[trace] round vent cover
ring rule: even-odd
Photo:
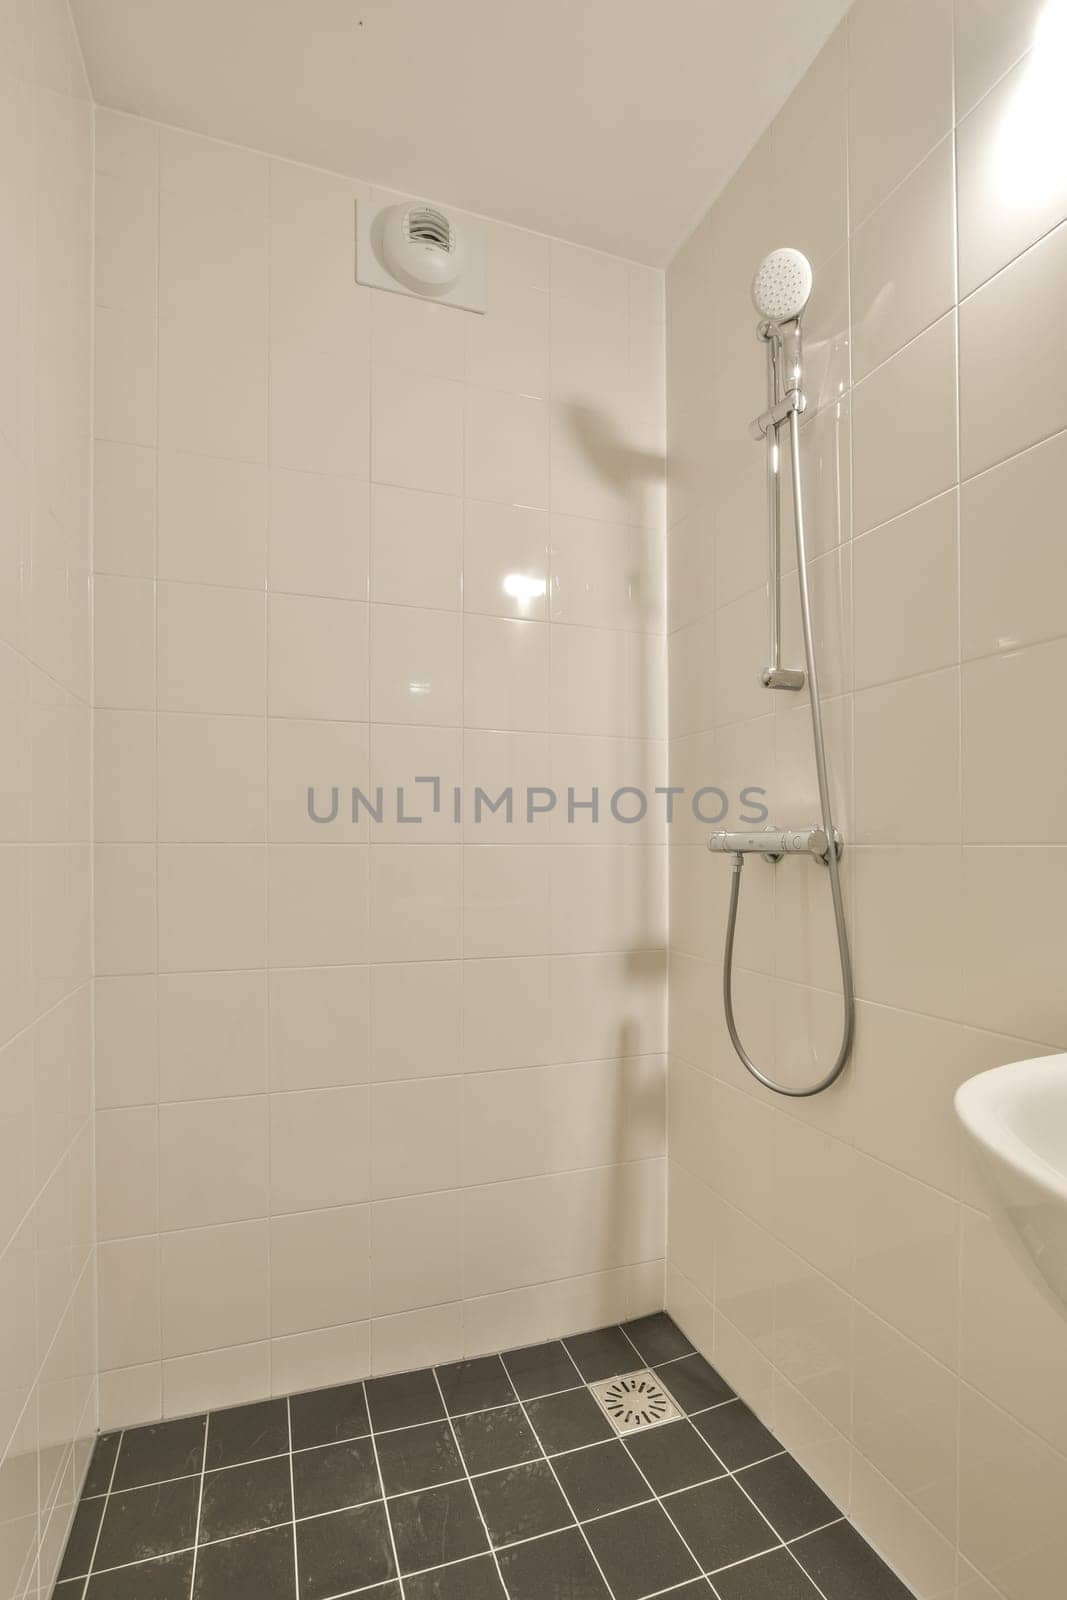
[[[388,267],[402,283],[424,294],[440,294],[455,284],[461,272],[463,261],[462,234],[450,217],[435,207],[409,203],[391,207],[385,215],[382,233],[383,253]]]

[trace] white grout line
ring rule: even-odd
[[[201,1467],[196,1520],[189,1594],[191,1600],[195,1591],[201,1520],[208,1440],[211,1413],[207,1413],[205,1417]]]
[[[101,1536],[110,1501],[118,1464],[121,1454],[124,1434],[120,1433],[113,1463],[108,1482],[108,1488],[104,1497],[104,1503],[86,1573],[84,1577],[82,1593],[83,1597],[87,1594],[89,1581],[94,1569]]]
[[[294,1600],[299,1600],[300,1593],[298,1544],[297,1537],[295,1483],[294,1463],[292,1441],[291,1403],[287,1396],[286,1409],[289,1449],[288,1454],[292,1520],[292,1532],[294,1571]]]
[[[526,1406],[542,1399],[589,1391],[590,1383],[582,1376],[575,1359],[565,1341],[559,1340],[559,1344],[580,1380],[575,1385],[524,1401],[518,1394],[514,1381],[500,1355],[496,1356],[516,1398],[499,1406],[481,1408],[477,1411],[457,1413],[455,1419],[448,1410],[437,1368],[430,1368],[445,1414],[444,1418],[431,1418],[428,1422],[409,1424],[397,1428],[375,1431],[367,1402],[369,1433],[353,1436],[349,1439],[328,1441],[324,1444],[302,1447],[302,1451],[293,1451],[292,1444],[291,1396],[286,1399],[289,1445],[288,1452],[234,1464],[230,1467],[208,1469],[206,1464],[211,1413],[205,1413],[205,1421],[195,1539],[195,1544],[178,1551],[167,1551],[162,1554],[169,1556],[187,1553],[191,1548],[193,1555],[193,1572],[191,1590],[195,1582],[198,1549],[250,1537],[269,1530],[265,1528],[251,1529],[224,1539],[200,1542],[200,1531],[204,1484],[209,1471],[214,1474],[288,1456],[292,1499],[292,1519],[272,1527],[292,1526],[296,1591],[299,1598],[299,1570],[297,1536],[297,1523],[337,1514],[341,1511],[355,1509],[356,1505],[336,1508],[302,1518],[297,1518],[295,1494],[294,1456],[369,1438],[374,1454],[381,1492],[380,1501],[384,1507],[396,1571],[396,1578],[340,1592],[331,1600],[344,1600],[350,1596],[365,1596],[372,1600],[374,1592],[385,1589],[393,1580],[397,1583],[403,1600],[405,1578],[401,1575],[399,1559],[389,1511],[390,1499],[400,1499],[448,1485],[435,1484],[389,1496],[385,1492],[377,1444],[377,1437],[413,1431],[417,1428],[438,1425],[443,1421],[447,1424],[463,1471],[463,1477],[448,1480],[449,1484],[466,1482],[471,1490],[489,1545],[488,1551],[418,1570],[420,1574],[439,1571],[446,1567],[459,1566],[491,1554],[502,1585],[506,1589],[496,1547],[493,1543],[477,1496],[476,1483],[482,1479],[517,1470],[541,1461],[547,1464],[567,1508],[606,1586],[609,1597],[614,1600],[613,1592],[585,1530],[586,1524],[605,1521],[650,1504],[659,1505],[698,1569],[698,1574],[654,1593],[645,1600],[658,1600],[684,1590],[689,1584],[701,1581],[707,1582],[718,1600],[718,1594],[713,1581],[715,1574],[748,1564],[781,1549],[786,1551],[820,1596],[825,1600],[823,1593],[799,1560],[791,1546],[847,1519],[840,1515],[789,1540],[783,1538],[740,1481],[739,1475],[768,1461],[789,1457],[789,1451],[783,1449],[734,1469],[727,1467],[693,1423],[693,1419],[737,1402],[738,1397],[734,1396],[692,1413],[684,1414],[680,1420],[686,1422],[723,1469],[714,1476],[663,1494],[656,1491],[632,1451],[628,1448],[629,1438],[620,1436],[597,1440],[549,1455],[530,1419]],[[705,1570],[671,1515],[668,1501],[672,1499],[725,1478],[732,1479],[766,1524],[775,1540],[774,1545],[709,1572]],[[623,1508],[581,1520],[577,1516],[553,1464],[555,1458],[575,1455],[615,1442],[620,1442],[649,1491],[649,1498]],[[533,1461],[519,1462],[472,1475],[467,1468],[453,1422],[464,1417],[516,1408],[521,1412],[540,1453]],[[121,1571],[126,1566],[144,1565],[162,1557],[152,1556],[138,1562],[123,1563],[121,1567],[96,1568],[96,1560],[101,1536],[117,1472],[126,1430],[120,1430],[117,1450],[104,1500],[104,1505],[88,1570],[83,1583],[82,1600],[87,1592],[90,1576],[102,1571]],[[571,1530],[565,1528],[551,1530],[499,1546],[501,1551],[533,1543]],[[618,1325],[642,1366],[647,1366],[648,1362],[622,1327]],[[699,1352],[692,1351],[658,1364],[660,1368],[682,1361]],[[379,1497],[358,1503],[358,1505],[378,1504]],[[131,1486],[137,1489],[153,1487],[153,1484]],[[183,1479],[164,1479],[161,1483],[183,1481]],[[410,1573],[405,1575],[409,1579],[418,1574]],[[197,1474],[185,1474],[186,1480]]]
[[[480,1521],[485,1532],[486,1538],[502,1589],[507,1593],[496,1550],[482,1508],[466,1465],[454,1426],[452,1416],[448,1409],[437,1367],[431,1369],[445,1415],[456,1453],[464,1472]],[[470,1416],[475,1413],[465,1413]]]
[[[766,1555],[776,1548],[788,1548],[786,1543],[765,1514],[748,1493],[740,1482],[737,1476],[737,1472],[725,1467],[725,1463],[722,1463],[724,1467],[724,1476],[729,1477],[741,1491],[757,1511],[772,1533],[776,1542],[775,1545],[766,1550],[756,1552],[751,1556],[743,1559],[748,1560],[756,1559],[761,1555]],[[681,1532],[670,1513],[669,1507],[664,1502],[663,1498],[657,1495],[656,1497],[668,1519],[692,1557],[696,1560],[698,1566],[712,1588],[716,1596],[716,1600],[719,1600],[718,1592],[715,1587],[710,1576],[706,1571],[702,1562],[699,1561]],[[625,1332],[625,1328],[620,1328],[624,1336],[638,1355],[640,1354],[633,1342]],[[699,1430],[693,1428],[693,1430],[706,1446],[711,1449],[709,1442],[700,1435]],[[688,1488],[699,1486],[694,1485],[672,1492],[672,1494],[679,1495],[688,1492]],[[783,1449],[772,1457],[768,1457],[763,1459],[777,1459],[779,1455],[784,1455],[788,1453]],[[795,1556],[793,1558],[800,1570],[805,1571]],[[635,1464],[641,1472],[640,1463],[631,1455],[631,1459],[634,1459]],[[690,1422],[690,1428],[692,1424],[688,1413],[685,1419]],[[724,1566],[714,1570],[722,1571],[727,1569]],[[745,1468],[740,1468],[736,1470],[741,1471],[746,1470]],[[751,1463],[748,1465],[756,1465],[759,1463]],[[743,1563],[735,1563],[736,1566]],[[713,1481],[721,1481],[721,1477],[720,1479]],[[653,1487],[650,1482],[649,1487]],[[643,1472],[641,1476],[645,1476]],[[821,1596],[821,1591],[817,1591],[819,1592]],[[646,1477],[646,1482],[648,1481]]]
[[[363,1387],[363,1395],[370,1433],[371,1446],[374,1454],[379,1486],[382,1490],[382,1501],[393,1558],[397,1585],[401,1600],[405,1600],[405,1591],[390,1513],[388,1500],[385,1493],[369,1400],[365,1381]]]
[[[552,1461],[531,1422],[524,1402],[520,1398],[506,1366],[501,1362],[503,1368],[527,1423],[542,1453],[542,1458],[547,1464],[558,1489],[596,1567],[604,1584],[610,1600],[616,1600],[611,1586],[581,1522],[578,1518],[553,1466]],[[577,1371],[577,1365],[564,1343],[563,1348]],[[588,1394],[588,1386],[582,1378],[582,1388]],[[552,1530],[557,1533],[568,1530]],[[562,1391],[566,1393],[575,1391]]]

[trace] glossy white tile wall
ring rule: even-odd
[[[1062,380],[1067,211],[1061,64],[1027,52],[1042,8],[1032,0],[860,0],[788,105],[668,270],[669,616],[672,782],[712,765],[722,785],[766,784],[782,823],[816,814],[808,710],[760,691],[765,601],[763,462],[745,427],[763,403],[763,366],[747,282],[765,250],[789,242],[811,252],[817,275],[809,322],[810,387],[820,409],[806,421],[815,590],[834,786],[850,848],[845,867],[860,1003],[855,1057],[842,1086],[813,1101],[782,1105],[741,1073],[725,1034],[718,992],[728,867],[672,836],[669,1304],[678,1318],[924,1600],[1054,1600],[1063,1593],[1067,1467],[1067,1329],[1006,1251],[958,1140],[950,1099],[960,1080],[996,1063],[1067,1046],[1062,957],[1067,840],[1061,695],[1067,608],[1062,532],[1067,439]],[[825,883],[790,865],[748,872],[736,983],[743,1031],[760,1058],[794,1080],[818,1072],[836,1046],[839,1012]]]
[[[422,773],[472,787],[661,783],[665,765],[662,274],[517,230],[490,225],[490,311],[484,318],[359,287],[353,282],[353,205],[366,186],[104,111],[97,115],[97,1034],[102,1406],[106,1423],[130,1422],[523,1342],[662,1304],[664,1243],[666,854],[662,830],[430,819],[418,832],[401,823],[317,826],[305,814],[308,785],[392,789]],[[523,604],[502,587],[515,571],[543,582],[543,595]]]
[[[65,0],[18,0],[0,9],[0,1593],[15,1600],[49,1595],[97,1424],[92,1183],[89,516],[91,382],[92,116],[81,59]]]

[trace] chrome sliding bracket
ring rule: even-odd
[[[795,669],[788,669],[780,667],[768,667],[761,673],[761,682],[765,688],[777,690],[798,691],[804,688],[806,679],[803,671]]]
[[[794,413],[802,414],[806,410],[807,400],[802,390],[792,389],[786,393],[784,398],[778,401],[750,423],[750,433],[753,440],[760,441],[779,428]]]

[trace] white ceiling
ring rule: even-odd
[[[645,261],[662,265],[742,160],[846,10],[848,0],[494,0],[72,0],[94,90],[101,103]]]

